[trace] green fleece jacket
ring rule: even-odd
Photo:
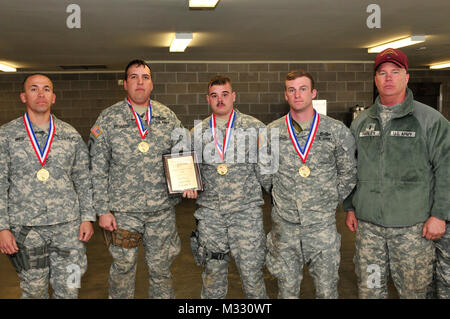
[[[344,210],[354,210],[357,218],[366,221],[385,227],[393,227],[410,226],[427,220],[431,215],[444,220],[449,220],[450,201],[450,123],[440,113],[428,106],[414,100],[411,90],[407,89],[406,99],[383,131],[378,113],[379,97],[375,100],[375,104],[356,118],[351,126],[351,131],[355,138],[357,147],[357,185],[344,203]]]

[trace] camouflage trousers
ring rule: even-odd
[[[196,216],[199,220],[197,225],[199,234],[199,239],[200,245],[213,253],[226,253],[231,252],[242,280],[243,291],[246,297],[254,299],[261,298],[267,298],[265,285],[262,270],[264,264],[265,248],[265,235],[263,226],[262,211],[260,207],[254,207],[246,210],[229,213],[212,210],[205,208],[199,208],[196,212]],[[228,285],[228,260],[223,260],[211,259],[207,261],[202,274],[203,284],[201,294],[201,298],[206,299],[223,299],[226,297]]]
[[[383,227],[359,220],[356,235],[356,247],[354,259],[355,267],[358,283],[359,298],[368,299],[388,298],[387,282],[390,273],[400,298],[426,298],[428,287],[431,283],[433,274],[434,250],[434,242],[422,238],[423,222],[409,227]]]
[[[268,252],[266,258],[266,266],[273,276],[278,279],[278,298],[283,299],[292,299],[299,298],[300,294],[300,287],[303,276],[303,266],[307,264],[310,273],[314,280],[316,291],[316,297],[323,299],[338,298],[338,291],[337,286],[339,278],[338,272],[340,261],[340,248],[341,236],[337,231],[335,223],[326,225],[319,224],[310,226],[304,226],[286,221],[277,212],[277,208],[272,207],[272,228],[267,237],[267,246]]]
[[[439,299],[450,299],[450,237],[449,222],[447,222],[446,231],[442,238],[436,241],[436,294]]]
[[[87,261],[85,244],[78,240],[80,225],[80,221],[73,221],[68,223],[46,226],[32,226],[25,239],[22,244],[29,252],[34,248],[40,248],[46,246],[48,253],[48,267],[42,268],[34,268],[27,270],[22,270],[19,274],[22,299],[49,299],[48,283],[50,283],[53,291],[52,298],[59,299],[73,299],[78,298],[78,291],[80,287],[80,281],[87,268]],[[16,239],[19,237],[21,226],[13,226],[11,230]],[[31,256],[32,259],[37,256]]]
[[[115,216],[118,228],[128,231],[142,234],[142,240],[145,251],[145,258],[149,273],[149,298],[165,299],[174,298],[172,278],[170,267],[174,259],[180,253],[181,245],[176,226],[174,208],[168,209],[150,213],[126,213],[116,212]],[[119,246],[109,245],[109,251],[113,259],[110,270],[109,281],[109,298],[129,299],[134,298],[135,280],[139,247],[131,248],[124,248]]]

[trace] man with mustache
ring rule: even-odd
[[[194,147],[201,145],[200,154],[202,158],[200,168],[204,185],[204,191],[200,193],[197,202],[199,207],[195,212],[198,230],[198,240],[200,247],[195,254],[196,259],[204,268],[202,275],[203,282],[201,298],[216,299],[226,297],[228,283],[227,279],[229,258],[228,253],[231,252],[241,276],[244,294],[248,298],[267,298],[262,269],[264,263],[265,243],[261,205],[264,203],[261,190],[261,183],[269,184],[268,175],[263,176],[258,161],[257,149],[262,147],[258,140],[259,129],[265,129],[264,124],[251,116],[243,114],[233,107],[236,97],[229,78],[220,75],[212,78],[208,84],[208,93],[206,97],[213,114],[194,127]],[[198,257],[199,251],[204,254]]]

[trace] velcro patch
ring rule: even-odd
[[[416,134],[416,132],[412,131],[391,131],[390,134],[390,136],[401,137],[410,137],[414,138]]]
[[[376,136],[380,136],[380,131],[362,131],[364,132],[360,132],[359,136],[362,137]]]
[[[98,126],[94,126],[91,130],[92,135],[96,138],[98,138],[98,136],[102,134],[102,132]]]

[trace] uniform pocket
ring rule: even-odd
[[[267,235],[266,242],[267,252],[265,260],[265,264],[267,268],[273,276],[280,280],[284,279],[283,278],[283,262],[281,257],[279,253],[276,248],[276,244],[274,244],[274,234],[271,230]]]

